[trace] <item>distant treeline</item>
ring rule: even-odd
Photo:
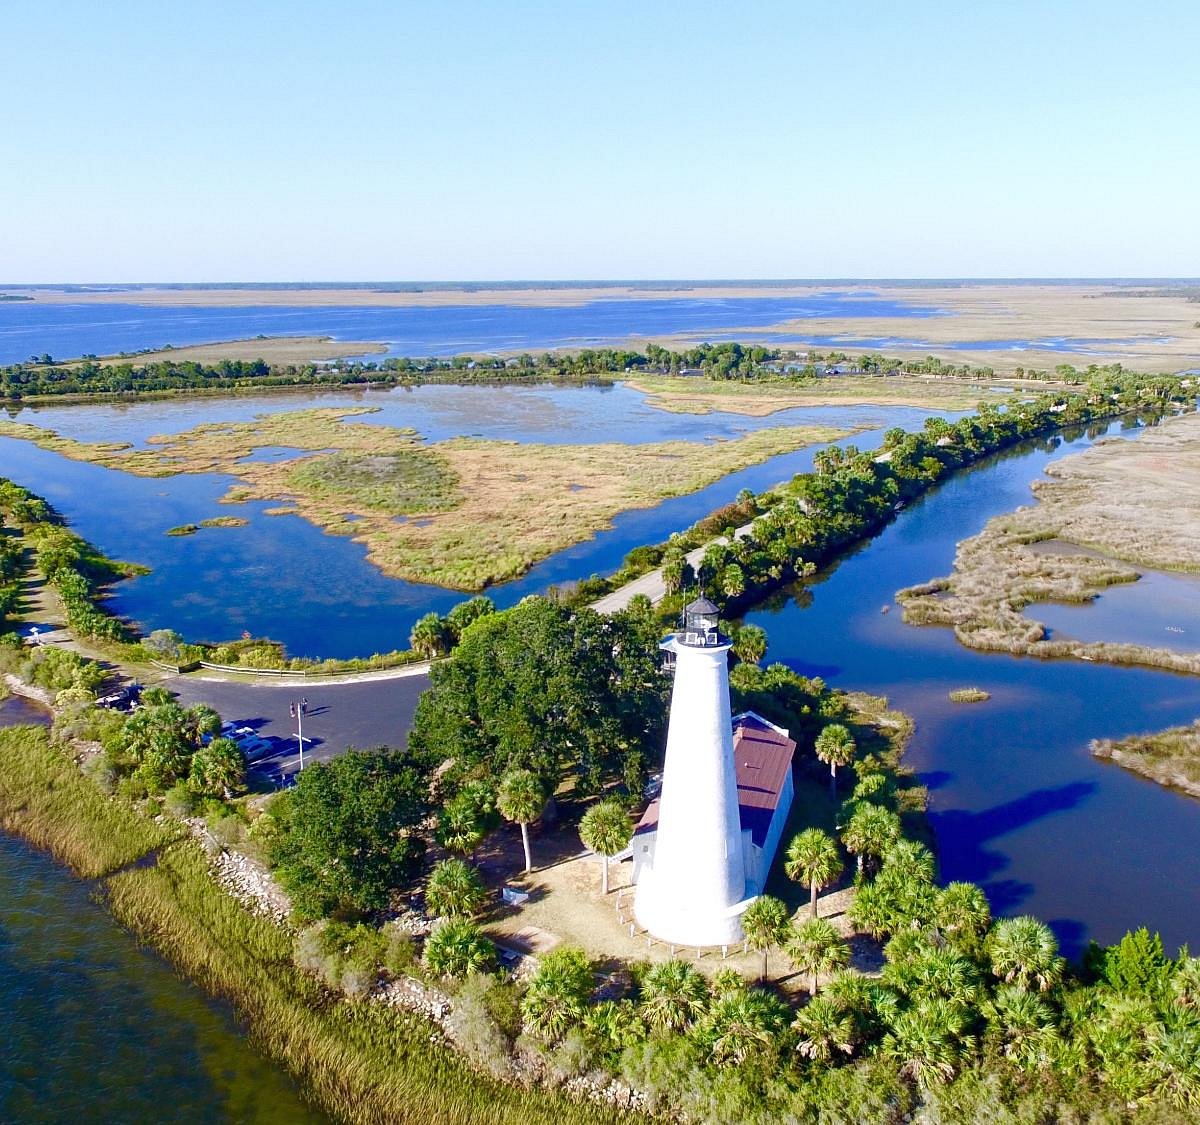
[[[950,364],[934,356],[904,360],[871,352],[853,356],[841,351],[789,350],[728,342],[673,350],[650,344],[642,351],[609,348],[500,357],[407,358],[279,365],[263,360],[226,360],[210,364],[182,360],[103,362],[93,356],[70,362],[55,361],[49,354],[0,368],[0,400],[13,401],[45,396],[123,396],[194,390],[225,390],[256,386],[412,385],[424,382],[485,383],[559,381],[605,381],[628,374],[695,375],[717,380],[801,383],[831,374],[927,374],[970,379],[993,379],[992,368]],[[1062,364],[1052,373],[1018,370],[1023,377],[1082,383],[1097,374],[1121,374],[1120,365],[1083,371]]]

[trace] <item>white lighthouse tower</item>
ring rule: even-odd
[[[661,647],[674,656],[675,670],[664,769],[652,854],[638,876],[634,908],[637,921],[655,937],[674,944],[696,946],[726,945],[742,939],[741,915],[747,904],[746,871],[732,735],[728,673],[729,639],[719,632],[717,607],[703,597],[685,607],[683,631],[672,635]]]

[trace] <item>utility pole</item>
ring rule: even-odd
[[[302,771],[304,767],[304,760],[303,715],[307,708],[307,698],[298,704],[294,701],[289,705],[291,716],[297,720],[297,735],[299,750],[299,770]]]

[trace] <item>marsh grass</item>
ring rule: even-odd
[[[1110,760],[1123,767],[1164,785],[1183,790],[1193,797],[1200,797],[1200,719],[1189,726],[1177,727],[1146,735],[1133,735],[1117,740],[1093,740],[1089,745],[1092,754],[1098,758]]]
[[[188,536],[196,533],[199,529],[199,525],[194,523],[179,525],[168,529],[164,534],[174,537],[179,537]]]
[[[553,1093],[515,1089],[479,1074],[441,1040],[431,1023],[417,1016],[382,1004],[335,1000],[314,978],[294,967],[291,937],[284,931],[248,913],[214,884],[198,846],[188,840],[165,849],[155,867],[130,869],[107,881],[108,905],[120,922],[151,942],[195,982],[232,1003],[256,1044],[292,1071],[308,1094],[338,1120],[382,1125],[386,1123],[555,1123],[567,1125],[620,1120],[619,1116],[595,1107],[576,1105]]]
[[[858,404],[901,405],[952,410],[970,410],[978,404],[983,393],[976,387],[964,386],[961,380],[901,377],[832,376],[809,382],[793,382],[788,380],[740,382],[691,377],[638,375],[626,384],[647,395],[648,405],[673,413],[707,414],[717,411],[763,416],[798,406]]]
[[[987,701],[991,698],[990,693],[977,687],[968,687],[953,690],[949,692],[949,699],[956,703],[975,703]]]
[[[266,514],[296,514],[327,531],[366,543],[369,561],[389,576],[471,591],[520,576],[539,561],[608,527],[619,513],[699,490],[733,472],[809,445],[849,436],[854,430],[820,426],[784,426],[761,429],[731,440],[641,444],[545,445],[463,438],[426,445],[414,431],[344,420],[374,412],[374,407],[310,409],[261,415],[251,422],[210,422],[181,434],[153,436],[140,451],[118,443],[84,443],[33,425],[0,420],[0,435],[22,438],[67,457],[146,476],[217,472],[240,478],[222,499],[227,504],[259,499],[283,502]],[[297,449],[297,458],[276,462],[247,462],[242,459],[264,445]],[[398,522],[395,516],[425,513],[428,518]]]
[[[81,773],[71,756],[52,742],[49,732],[43,727],[17,727],[0,730],[0,827],[20,835],[87,878],[95,878],[127,866],[179,835],[177,829],[160,827],[123,800],[105,797],[97,786]]]
[[[1189,415],[1169,420],[1135,441],[1111,440],[1049,466],[1054,479],[1034,484],[1039,503],[992,519],[980,534],[959,544],[952,575],[902,590],[897,595],[906,623],[952,627],[960,643],[976,649],[1050,658],[1069,658],[1154,667],[1200,675],[1200,655],[1116,641],[1087,643],[1048,637],[1045,627],[1025,610],[1045,602],[1085,603],[1113,585],[1138,581],[1139,574],[1128,562],[1143,562],[1157,567],[1194,570],[1200,557],[1200,416]]]
[[[331,497],[350,502],[353,506],[395,514],[410,514],[448,510],[461,502],[458,477],[440,456],[428,450],[412,449],[386,454],[341,452],[300,461],[290,473],[290,483],[297,491],[316,498]]]
[[[201,520],[199,526],[205,528],[224,528],[248,526],[249,521],[245,518],[232,516],[220,516]]]

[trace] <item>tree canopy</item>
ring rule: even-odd
[[[386,907],[392,891],[410,881],[418,870],[425,846],[416,830],[429,812],[426,781],[405,755],[400,753],[351,751],[337,759],[302,770],[295,788],[278,796],[270,809],[280,828],[272,843],[272,859],[300,917],[313,918],[339,913],[366,913]]]
[[[450,763],[442,782],[452,793],[472,779],[485,778],[494,782],[511,769],[529,769],[552,791],[570,774],[585,791],[598,791],[604,779],[623,779],[632,787],[642,785],[646,746],[660,744],[667,685],[658,663],[659,629],[651,613],[627,612],[607,618],[589,609],[570,609],[541,598],[529,598],[510,610],[478,618],[465,633],[450,658],[432,669],[431,686],[420,700],[409,745],[432,763]]]

